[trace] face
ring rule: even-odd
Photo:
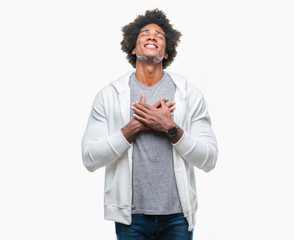
[[[167,59],[168,55],[165,51],[166,45],[165,33],[164,32],[158,25],[154,24],[149,24],[142,28],[138,36],[135,49],[133,49],[132,54],[136,54],[138,59],[141,60],[154,59],[152,60],[156,63],[161,62],[163,58]]]

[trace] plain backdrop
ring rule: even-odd
[[[103,205],[104,168],[92,173],[88,172],[81,162],[81,139],[85,129],[93,100],[98,90],[132,69],[120,47],[122,36],[121,27],[134,20],[136,16],[157,7],[165,12],[173,25],[183,34],[175,61],[167,70],[187,77],[190,83],[201,89],[207,102],[212,121],[212,126],[218,141],[219,155],[216,168],[207,174],[196,168],[199,206],[194,240],[294,239],[293,226],[294,207],[293,180],[293,133],[294,34],[293,1],[252,0],[240,1],[229,0],[191,1],[97,1],[79,0],[23,1],[5,0],[0,2],[0,102],[1,116],[0,133],[1,139],[0,164],[0,240],[18,239],[43,240],[62,239],[115,240],[114,222],[104,220]]]

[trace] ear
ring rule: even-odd
[[[164,59],[168,59],[168,54],[169,53],[165,52]]]
[[[135,47],[132,51],[132,54],[135,55],[136,53],[136,49]]]

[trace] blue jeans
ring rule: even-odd
[[[193,240],[193,232],[188,231],[188,224],[185,218],[182,213],[177,214],[165,215],[155,215],[133,214],[132,217],[132,225],[127,225],[115,222],[115,226],[116,230],[117,240]]]

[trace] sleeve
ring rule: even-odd
[[[103,102],[103,95],[101,90],[96,96],[94,102],[92,106],[87,125],[85,132],[82,139],[82,157],[84,166],[90,171],[92,172],[111,163],[115,161],[129,148],[131,144],[126,140],[120,129],[111,135],[108,134],[109,130]]]
[[[217,160],[217,156],[218,152],[216,139],[213,131],[211,127],[211,121],[208,112],[207,106],[202,93],[198,94],[200,100],[193,99],[189,104],[191,111],[189,116],[191,116],[191,125],[190,132],[184,131],[182,138],[178,142],[173,145],[179,153],[186,161],[195,166],[201,169],[206,172],[208,172],[214,168]]]

